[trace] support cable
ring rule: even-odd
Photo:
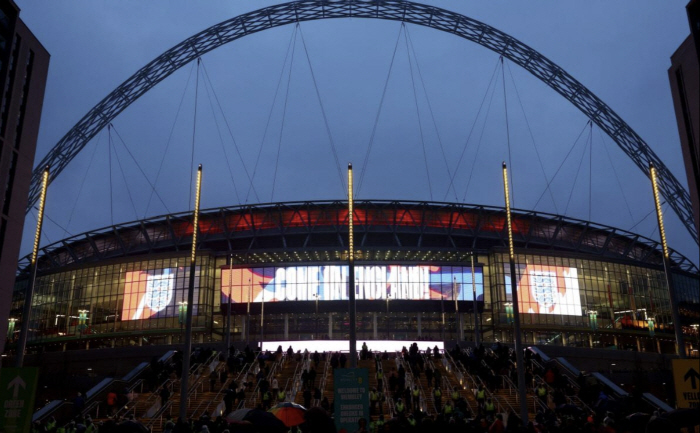
[[[530,124],[528,119],[516,84],[509,63],[505,63],[509,73],[515,92],[520,107],[535,151],[539,164],[541,170],[544,178],[546,182],[549,182],[540,153],[539,152]],[[555,198],[551,189],[547,186],[546,190],[549,191],[550,197],[555,209],[555,213],[559,213]]]
[[[423,158],[425,164],[426,174],[428,182],[430,200],[433,201],[432,186],[429,170],[428,160],[425,145],[424,133],[422,126],[422,121],[419,108],[414,76],[413,69],[408,41],[406,34],[406,30],[404,28],[404,37],[407,53],[410,74],[415,106],[416,111],[421,144],[422,148]],[[405,27],[404,23],[400,24]]]
[[[221,131],[212,100],[211,94],[215,92],[208,77],[205,66],[202,61],[202,66],[205,78],[204,87],[215,124],[217,133],[219,138],[219,141],[232,183],[233,189],[237,202],[240,203],[240,198],[231,166],[226,150],[221,132]],[[234,138],[234,145],[237,150],[238,148]],[[241,158],[242,164],[245,170],[245,164]],[[222,110],[220,115],[225,118]],[[209,83],[209,87],[207,85],[207,80]],[[211,92],[208,90],[211,86]],[[222,107],[219,104],[220,111]],[[239,157],[241,156],[239,151]]]
[[[254,187],[253,180],[248,170],[239,147],[235,139],[230,125],[223,111],[223,109],[217,94],[209,77],[204,61],[202,61],[202,67],[204,74],[205,80],[208,81],[209,85],[222,117],[223,118],[237,154],[252,188],[256,199],[259,199],[257,192]],[[224,152],[226,159],[235,189],[235,182],[233,179],[232,169],[225,151]],[[237,189],[236,190],[237,200],[240,202]],[[223,141],[219,133],[222,146],[223,148]],[[216,116],[214,116],[215,122],[216,120]],[[217,123],[217,130],[218,128],[218,121]],[[206,82],[205,84],[205,90],[206,88]],[[211,104],[211,98],[210,100],[210,106]],[[212,110],[213,112],[213,105]]]
[[[166,144],[153,185],[153,188],[149,196],[149,197],[144,214],[144,220],[147,216],[148,212],[153,195],[156,190],[155,186],[157,185],[164,163],[174,133],[175,127],[178,123],[177,121],[185,98],[186,93],[194,68],[194,63],[190,69],[190,70],[175,116]],[[166,207],[167,212],[170,213],[170,211]]]
[[[285,92],[285,97],[283,107],[282,117],[279,136],[274,169],[271,194],[271,202],[274,202],[274,193],[279,162],[279,159],[281,148],[285,123],[291,80],[293,69],[293,63],[296,45],[296,37],[295,37],[291,53],[289,73],[287,79],[287,86]]]
[[[114,225],[113,210],[113,195],[112,188],[113,190],[112,179],[112,163],[111,159],[112,145],[111,129],[111,125],[108,125],[108,153],[109,175],[109,181],[110,203],[110,219],[111,225]]]
[[[508,168],[509,166],[508,174],[510,174],[510,182],[512,186],[510,194],[511,204],[513,206],[515,206],[514,196],[515,184],[513,180],[514,175],[514,171],[512,163],[512,157],[509,128],[508,110],[507,101],[507,96],[505,80],[505,68],[503,65],[503,56],[500,56],[501,65],[502,81],[504,98],[504,102],[505,122],[507,139],[508,159]]]
[[[629,228],[627,231],[631,232],[639,225],[647,219],[648,217],[656,212],[656,208],[654,208],[649,212],[640,220]],[[662,205],[667,205],[666,201],[662,201]]]
[[[577,181],[583,162],[589,144],[589,140],[587,138],[584,147],[583,151],[579,160],[579,164],[574,179],[570,193],[569,193],[566,206],[564,210],[564,215],[566,215],[568,210],[569,205],[572,197],[573,197],[574,191]],[[592,134],[592,123],[590,122],[588,123],[591,127],[589,131],[589,139]]]
[[[94,158],[100,143],[101,137],[102,139],[102,134],[99,134],[95,145],[91,155],[87,166],[82,180],[77,193],[75,196],[75,200],[73,206],[69,215],[68,221],[64,230],[62,237],[64,239],[68,237],[67,235],[72,236],[74,235],[68,231],[74,214],[85,183],[88,176],[89,170],[92,167]]]
[[[454,183],[454,179],[456,175],[459,172],[459,168],[466,152],[470,140],[475,128],[482,109],[486,100],[490,90],[500,63],[497,60],[490,80],[486,90],[480,104],[477,114],[474,119],[468,135],[454,171],[450,179],[450,184],[449,182],[448,188],[444,196],[443,200],[444,202],[447,198],[451,186],[455,190]]]
[[[373,146],[379,120],[388,87],[388,85],[393,67],[403,27],[399,25],[399,30],[388,70],[379,104],[375,117],[375,119],[367,149],[360,174],[357,189],[354,195],[359,196],[362,186],[364,178],[369,162],[370,154]]]
[[[440,149],[441,151],[448,176],[451,180],[452,175],[441,138],[435,117],[422,73],[414,45],[407,25],[404,30],[407,37],[416,66],[419,78],[426,100],[429,111],[435,131]],[[455,195],[455,201],[458,201],[457,192],[452,183],[449,183]],[[450,187],[448,186],[447,194],[449,194]]]
[[[611,167],[613,171],[615,178],[619,188],[622,193],[622,196],[629,214],[631,222],[634,222],[634,218],[629,204],[627,200],[626,195],[622,187],[622,184],[616,170],[615,165],[612,161],[612,159],[610,155],[603,135],[600,129],[598,129],[604,149]]]
[[[342,191],[346,190],[345,178],[339,159],[337,151],[330,127],[326,112],[322,100],[317,82],[312,65],[303,33],[299,23],[296,24],[299,28],[299,32],[307,61],[311,76],[314,85],[315,91],[322,114],[326,131],[335,161],[340,181]]]
[[[250,196],[251,189],[253,192],[258,202],[260,201],[257,193],[254,188],[253,182],[256,175],[265,141],[269,128],[277,97],[279,92],[286,67],[287,60],[295,42],[297,31],[297,27],[295,26],[289,41],[288,46],[278,80],[270,109],[268,113],[267,120],[253,170],[249,187],[245,199],[245,203],[247,203]]]
[[[196,131],[197,115],[198,95],[199,73],[201,58],[197,57],[197,70],[196,74],[195,95],[194,107],[193,128],[192,138],[191,155],[190,173],[189,194],[188,202],[186,208],[187,210],[192,202],[193,179],[194,173],[194,167],[195,145]]]
[[[483,136],[485,131],[488,118],[490,113],[490,109],[495,95],[496,83],[494,83],[486,110],[485,114],[484,119],[478,140],[474,158],[473,158],[465,190],[462,201],[466,203],[466,199],[469,189],[478,157],[479,152],[482,142]],[[497,66],[501,64],[498,62]]]
[[[592,121],[588,120],[585,125],[574,142],[572,146],[569,150],[552,177],[547,184],[544,190],[538,199],[532,209],[537,209],[537,206],[549,187],[556,177],[566,161],[576,146],[581,136],[591,122]]]
[[[114,125],[110,123],[111,128],[113,129],[116,135],[126,151],[136,165],[140,172],[151,188],[151,194],[155,193],[157,197],[168,213],[172,213],[171,212],[163,199],[157,191],[154,184],[150,182],[150,181],[145,172],[137,160],[128,147],[123,139]],[[115,151],[116,154],[116,148]],[[137,217],[138,220],[138,214]]]
[[[591,128],[589,136],[589,180],[588,215],[588,221],[591,221],[592,215],[592,162],[593,140],[592,133],[593,125],[591,122]]]
[[[138,218],[138,213],[127,181],[122,164],[115,146],[114,151],[115,157],[125,185],[129,199],[132,205],[135,216],[135,220],[139,219]],[[111,128],[115,130],[115,134],[117,129]]]

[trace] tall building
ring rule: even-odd
[[[700,200],[697,186],[700,181],[700,171],[699,167],[700,153],[700,147],[698,141],[700,137],[700,78],[699,51],[696,45],[697,41],[700,36],[700,1],[691,1],[687,7],[691,33],[674,53],[671,57],[671,66],[668,71],[684,161],[694,215],[696,229],[700,230]]]
[[[9,310],[20,248],[28,195],[42,108],[50,55],[19,17],[20,8],[11,0],[3,0],[0,4],[0,89],[2,93],[0,104],[0,195],[2,202],[0,217],[0,347],[4,347],[7,333]]]

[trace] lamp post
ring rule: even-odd
[[[505,198],[508,239],[511,282],[511,289],[513,305],[514,333],[514,343],[516,355],[518,383],[518,392],[519,398],[521,419],[524,425],[528,424],[527,396],[525,386],[525,373],[523,352],[521,342],[520,319],[518,300],[517,280],[513,241],[511,212],[510,205],[510,197],[508,183],[508,176],[505,161],[502,164],[502,173],[504,185],[504,194]]]
[[[349,330],[350,368],[357,368],[357,362],[356,319],[355,282],[354,255],[354,221],[353,174],[352,165],[350,162],[348,165],[348,259],[349,281],[349,303],[348,307],[349,317]]]
[[[37,259],[42,229],[45,205],[46,195],[49,179],[49,167],[47,166],[43,174],[42,188],[40,196],[36,230],[30,264],[30,276],[25,293],[20,334],[15,361],[15,367],[22,368],[29,330],[29,325],[31,313],[31,307],[35,282],[37,274]]]
[[[252,293],[252,285],[250,277],[248,280],[248,291],[249,291],[247,299],[247,305],[246,328],[246,344],[249,345],[250,341],[250,312]]]
[[[654,166],[650,164],[650,175],[652,182],[653,193],[662,247],[664,271],[669,294],[670,304],[676,340],[676,351],[679,358],[684,359],[686,355],[685,347],[679,313],[679,309],[676,297],[672,274],[670,267],[670,260],[663,221],[663,215],[658,190],[656,175],[656,170]]]
[[[225,349],[225,355],[228,360],[229,355],[229,351],[231,346],[231,302],[233,287],[232,283],[233,263],[233,255],[231,253],[229,263],[229,282],[228,299],[227,318],[226,322]]]
[[[193,308],[187,308],[186,315],[186,327],[185,344],[182,367],[179,416],[182,421],[187,420],[188,392],[188,388],[190,361],[192,342],[192,330]],[[202,167],[201,163],[198,168],[194,209],[193,216],[193,231],[190,260],[189,281],[187,296],[187,305],[194,305],[194,292],[196,265],[196,256],[197,240],[199,220],[199,211],[201,192]]]
[[[472,253],[470,258],[471,260],[471,275],[472,283],[473,301],[474,319],[475,341],[475,347],[478,347],[480,343],[479,322],[478,317],[478,311],[477,298],[475,277],[474,258],[474,253]]]

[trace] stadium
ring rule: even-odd
[[[355,206],[357,338],[363,340],[466,342],[511,342],[513,314],[504,208],[448,203],[384,201],[356,201]],[[320,340],[348,340],[348,272],[347,263],[348,213],[346,200],[263,204],[205,210],[200,217],[193,313],[193,339],[200,343],[222,343],[225,338],[228,306],[231,312],[231,340],[234,345],[269,343],[275,347],[283,341],[307,341],[319,348]],[[659,242],[612,227],[534,211],[515,211],[513,222],[523,342],[527,344],[626,349],[640,352],[675,353],[673,323]],[[112,226],[78,235],[41,248],[28,344],[29,353],[115,347],[175,344],[182,342],[193,226],[191,213],[178,213]],[[695,264],[674,251],[671,255],[673,282],[676,288],[687,354],[697,356],[697,327],[692,326],[700,321],[700,282]],[[27,257],[21,263],[13,298],[9,352],[18,336],[28,265]]]

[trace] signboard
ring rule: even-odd
[[[541,314],[582,316],[582,308],[577,269],[568,267],[528,264],[516,264],[516,268],[519,312],[523,314]],[[510,268],[507,263],[504,267],[504,274],[507,301],[512,302]]]
[[[676,402],[677,408],[700,408],[700,362],[696,359],[672,359],[672,368],[676,393]]]
[[[349,283],[348,267],[343,265],[325,265],[321,266],[288,266],[249,268],[221,268],[221,304],[235,303],[293,301],[335,301],[348,299]],[[471,268],[462,266],[388,265],[359,265],[355,267],[355,294],[357,300],[422,300],[473,301],[476,294],[476,301],[483,301],[483,274],[481,268],[475,268],[473,286]]]
[[[347,433],[356,431],[358,428],[358,419],[365,418],[369,426],[370,419],[369,408],[369,391],[368,370],[365,368],[358,368],[354,369],[334,369],[334,410],[336,429],[339,433]]]
[[[35,392],[38,378],[38,368],[2,368],[0,371],[0,402],[2,402],[2,407],[0,410],[0,430],[4,433],[28,433],[30,429],[31,421],[34,408]]]

